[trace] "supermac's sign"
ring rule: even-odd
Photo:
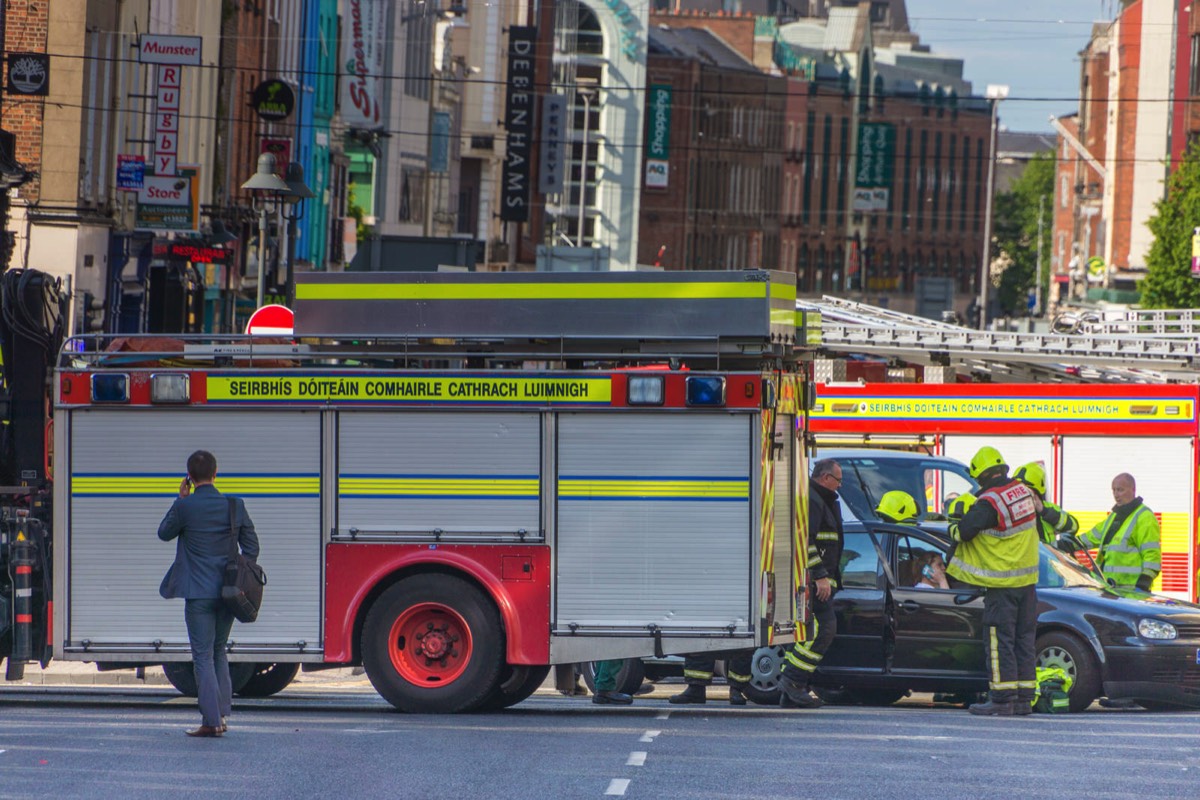
[[[202,42],[201,37],[144,34],[139,37],[139,62],[149,64],[186,65],[201,66]]]

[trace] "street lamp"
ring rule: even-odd
[[[303,166],[296,162],[289,162],[285,175],[286,191],[279,196],[283,203],[283,216],[288,224],[287,231],[288,237],[286,267],[286,293],[287,303],[290,308],[295,296],[294,268],[296,241],[298,234],[298,222],[303,216],[303,201],[315,196],[304,181]]]
[[[264,295],[266,248],[268,229],[267,217],[268,205],[282,194],[290,191],[289,185],[276,174],[276,159],[272,153],[263,153],[258,157],[255,175],[242,184],[241,188],[254,193],[259,207],[257,286],[256,308],[262,308]]]
[[[979,326],[982,331],[987,328],[988,304],[988,286],[990,282],[990,245],[992,220],[998,110],[999,101],[1009,96],[1009,85],[987,85],[986,96],[990,101],[990,126],[989,130],[990,144],[985,202],[985,212],[983,246],[983,252],[978,295],[980,309],[979,318]]]

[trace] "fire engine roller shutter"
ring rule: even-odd
[[[443,539],[514,539],[524,530],[528,539],[540,539],[540,420],[537,413],[481,411],[379,413],[365,410],[340,412],[338,463],[339,486],[337,530],[339,537],[348,537],[351,529],[358,529],[360,538],[429,538],[433,529],[441,529]]]
[[[683,414],[608,414],[562,413],[558,422],[557,572],[556,617],[559,632],[574,622],[580,630],[656,626],[665,629],[693,629],[719,632],[734,623],[743,634],[751,617],[751,564],[757,527],[752,527],[751,452],[757,462],[757,420],[749,415]]]
[[[1191,598],[1193,566],[1190,560],[1195,474],[1191,439],[1184,437],[1106,437],[1064,436],[1062,442],[1063,473],[1063,507],[1079,518],[1081,530],[1086,531],[1103,521],[1114,504],[1111,490],[1112,478],[1125,471],[1134,477],[1138,494],[1158,517],[1162,531],[1163,569],[1160,580],[1162,593],[1185,599]]]
[[[319,499],[320,416],[315,411],[124,410],[72,411],[71,427],[68,643],[74,647],[86,639],[100,652],[106,644],[143,644],[159,639],[166,645],[186,645],[182,600],[163,601],[157,590],[174,557],[177,542],[161,542],[156,535],[157,527],[176,497],[188,455],[199,448],[211,451],[218,459],[217,489],[243,498],[261,543],[261,560],[269,579],[260,616],[253,625],[235,624],[231,638],[239,650],[261,645],[291,645],[305,640],[309,652],[319,651],[322,536]]]
[[[1009,467],[1010,475],[1014,474],[1019,467],[1031,462],[1040,461],[1045,469],[1047,478],[1047,494],[1054,501],[1056,481],[1053,462],[1053,444],[1050,436],[990,436],[946,435],[944,441],[944,451],[946,455],[969,465],[972,458],[982,446],[993,446],[1001,453]]]

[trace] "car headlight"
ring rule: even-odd
[[[1138,627],[1138,633],[1142,638],[1164,640],[1177,638],[1178,633],[1175,626],[1167,622],[1156,619],[1147,618],[1139,620]]]

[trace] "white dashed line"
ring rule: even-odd
[[[626,762],[626,766],[644,766],[648,752],[642,751],[632,751],[630,754]]]
[[[638,740],[641,742],[653,742],[656,737],[661,734],[661,730],[649,730]]]
[[[630,783],[630,779],[612,779],[605,793],[606,796],[623,796],[625,793]]]
[[[657,714],[655,718],[659,720],[664,720],[669,719],[670,715],[671,715],[671,711],[667,710],[666,711],[662,711]]]

